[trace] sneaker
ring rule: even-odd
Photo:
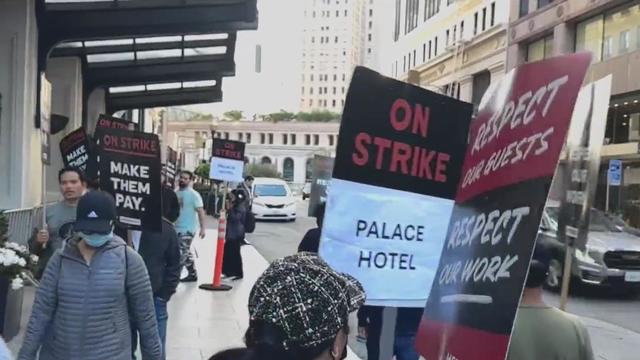
[[[185,277],[181,279],[180,278],[180,282],[197,282],[197,278],[198,279],[196,275],[189,275]]]

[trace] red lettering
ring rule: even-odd
[[[408,167],[408,163],[411,156],[411,148],[408,144],[399,142],[394,142],[390,168],[390,171],[397,172],[398,166],[400,164],[401,172],[406,175],[409,172]]]
[[[395,130],[400,131],[404,131],[409,127],[411,120],[411,107],[407,101],[403,99],[397,99],[393,104],[391,108],[390,116],[390,120],[391,124]],[[403,110],[404,114],[403,118],[401,119],[398,118],[398,114],[399,110]]]
[[[420,166],[420,170],[418,176],[431,180],[433,177],[431,170],[431,163],[435,155],[435,151],[429,151],[425,149],[422,149],[421,159]]]
[[[378,149],[376,163],[376,167],[377,169],[381,169],[384,158],[384,153],[386,149],[390,149],[392,144],[392,141],[384,138],[376,137],[374,140],[374,144],[378,146]]]
[[[450,155],[445,153],[438,153],[437,161],[436,164],[436,168],[435,181],[440,182],[446,182],[447,180],[446,171],[447,167],[447,163],[448,163],[450,159]]]
[[[417,146],[414,147],[412,166],[411,175],[413,176],[417,176],[419,168],[419,162],[420,158],[421,148]]]
[[[359,166],[364,166],[368,162],[369,158],[368,151],[366,145],[371,145],[371,138],[369,134],[365,133],[359,133],[355,139],[355,147],[356,153],[352,154],[352,159],[355,164]]]
[[[413,124],[412,132],[415,134],[418,134],[425,138],[427,137],[428,128],[430,116],[430,108],[425,106],[423,112],[423,108],[420,104],[416,104],[415,106]]]

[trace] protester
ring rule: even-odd
[[[195,236],[195,232],[198,227],[198,222],[200,230],[199,233],[200,238],[205,238],[205,226],[204,222],[205,216],[202,197],[192,187],[194,175],[188,171],[182,171],[179,180],[179,185],[180,189],[176,192],[180,206],[180,214],[175,224],[175,228],[180,242],[181,260],[181,266],[186,267],[188,275],[179,281],[186,282],[193,282],[197,281],[197,273],[195,267],[193,254],[191,250],[192,241]]]
[[[40,279],[49,260],[56,250],[61,248],[65,239],[72,234],[72,225],[76,217],[76,210],[79,199],[87,190],[86,178],[84,174],[81,170],[76,168],[67,167],[60,170],[58,174],[60,190],[64,200],[55,203],[46,207],[46,221],[47,229],[40,228],[29,241],[30,252],[40,257],[35,276]]]
[[[396,360],[418,360],[420,357],[415,348],[416,335],[423,312],[423,308],[398,308],[395,330],[393,353]],[[378,359],[380,352],[380,338],[382,331],[382,325],[383,307],[371,306],[366,305],[361,307],[357,314],[358,318],[358,327],[359,335],[366,338],[367,354],[369,359]]]
[[[528,360],[551,359],[576,360],[593,360],[594,358],[588,331],[578,318],[546,304],[543,299],[543,291],[542,286],[545,281],[551,258],[550,251],[539,243],[535,248],[534,253],[527,278],[525,288],[517,314],[509,348],[508,360]]]
[[[249,296],[249,308],[250,322],[245,338],[246,348],[224,351],[213,356],[208,360],[258,360],[267,359],[290,360],[335,360],[347,358],[348,316],[364,303],[365,297],[364,291],[360,283],[350,276],[337,273],[315,254],[302,253],[274,261],[256,282]]]
[[[166,337],[168,318],[167,306],[171,297],[175,292],[179,282],[181,269],[180,264],[180,252],[178,240],[173,223],[178,217],[179,209],[177,198],[174,192],[164,185],[162,193],[162,211],[163,215],[161,232],[152,232],[148,231],[136,232],[132,237],[132,246],[143,257],[149,276],[154,297],[154,307],[162,348],[163,360],[166,356]],[[137,347],[138,333],[136,324],[132,321],[132,356],[135,360],[135,352]]]
[[[247,201],[244,191],[236,189],[228,194],[227,207],[227,224],[224,249],[222,273],[224,277],[233,280],[239,280],[243,278],[243,266],[241,254],[241,250],[242,242],[245,236],[245,222],[247,210]]]
[[[317,227],[309,230],[304,236],[298,248],[298,252],[309,252],[318,253],[321,235],[322,226],[324,217],[325,209],[325,203],[321,203],[315,209],[314,213],[316,220]]]
[[[109,194],[99,191],[92,191],[84,195],[79,201],[73,235],[61,251],[57,251],[51,258],[38,288],[22,347],[17,360],[35,360],[38,356],[42,360],[71,360],[80,359],[103,360],[131,360],[131,340],[130,319],[137,323],[141,336],[141,347],[143,359],[159,360],[162,352],[154,310],[151,286],[143,260],[136,252],[126,246],[125,241],[112,234],[116,213],[115,201]]]

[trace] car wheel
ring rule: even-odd
[[[552,259],[549,264],[548,273],[545,283],[548,288],[554,290],[559,290],[561,286],[563,273],[563,266],[561,262],[556,259]]]

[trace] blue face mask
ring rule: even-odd
[[[79,231],[78,235],[85,241],[87,245],[91,247],[98,248],[104,245],[108,242],[113,238],[113,232],[106,234],[85,234]]]

